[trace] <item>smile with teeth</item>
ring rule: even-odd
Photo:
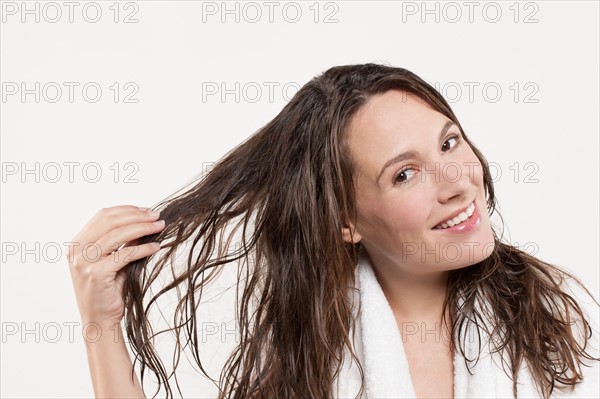
[[[467,208],[467,209],[455,217],[449,220],[434,227],[434,229],[445,229],[454,226],[463,222],[471,217],[474,212],[475,205],[472,202]]]

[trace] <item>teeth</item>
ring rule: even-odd
[[[452,219],[449,220],[437,226],[436,225],[436,229],[445,229],[449,227],[452,227],[466,220],[470,217],[471,217],[474,211],[474,203],[471,203],[467,208],[467,209]]]

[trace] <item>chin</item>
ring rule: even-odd
[[[480,220],[475,227],[471,226],[471,229],[466,231],[456,231],[432,230],[430,234],[431,242],[426,246],[427,250],[422,250],[422,256],[425,261],[433,258],[433,251],[429,249],[435,248],[436,252],[436,260],[448,267],[448,270],[466,267],[476,264],[488,258],[492,254],[495,247],[495,238],[487,215],[482,215]]]

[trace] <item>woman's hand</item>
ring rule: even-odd
[[[129,263],[157,252],[160,248],[158,243],[149,243],[135,246],[137,238],[160,232],[164,227],[164,221],[158,221],[158,213],[150,214],[148,209],[127,205],[101,209],[83,228],[73,240],[68,252],[68,260],[76,297],[83,324],[95,322],[105,326],[120,322],[124,315],[124,304],[122,296],[122,290],[124,278],[124,267]]]

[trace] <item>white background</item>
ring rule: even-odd
[[[27,8],[40,13],[24,14],[22,2],[2,2],[1,55],[2,256],[1,279],[2,343],[1,397],[93,397],[78,312],[62,243],[70,241],[99,208],[122,204],[151,206],[198,176],[209,165],[273,118],[283,106],[295,88],[334,65],[379,61],[408,69],[442,88],[467,134],[501,173],[495,185],[505,228],[505,239],[542,259],[574,272],[598,293],[598,211],[599,7],[596,1],[478,2],[470,15],[466,3],[427,2],[431,14],[423,14],[423,2],[359,1],[276,3],[270,23],[268,5],[258,1],[255,8],[229,1],[226,8],[239,12],[222,16],[223,2],[163,1],[97,2],[102,14],[94,24],[96,5],[79,1],[69,22],[69,8],[62,3],[26,2]],[[214,396],[193,372],[184,378],[189,386],[186,396]],[[206,87],[234,88],[239,81],[238,95],[206,95]],[[14,87],[32,89],[40,82],[39,103],[34,95],[11,94]],[[91,88],[84,99],[81,88],[91,82],[103,90],[97,102],[90,102],[96,93]],[[94,184],[95,169],[82,173],[83,165],[99,165],[103,176]],[[66,82],[77,84],[71,103]],[[65,162],[76,162],[72,182]],[[217,379],[220,365],[207,362]],[[57,86],[62,87],[62,96],[53,103]],[[23,174],[23,168],[34,170],[38,162],[38,173]],[[277,85],[270,99],[267,84]],[[54,182],[57,165],[63,176]],[[303,14],[293,23],[298,7]],[[470,99],[468,85],[476,85]],[[120,97],[115,101],[116,81]]]

